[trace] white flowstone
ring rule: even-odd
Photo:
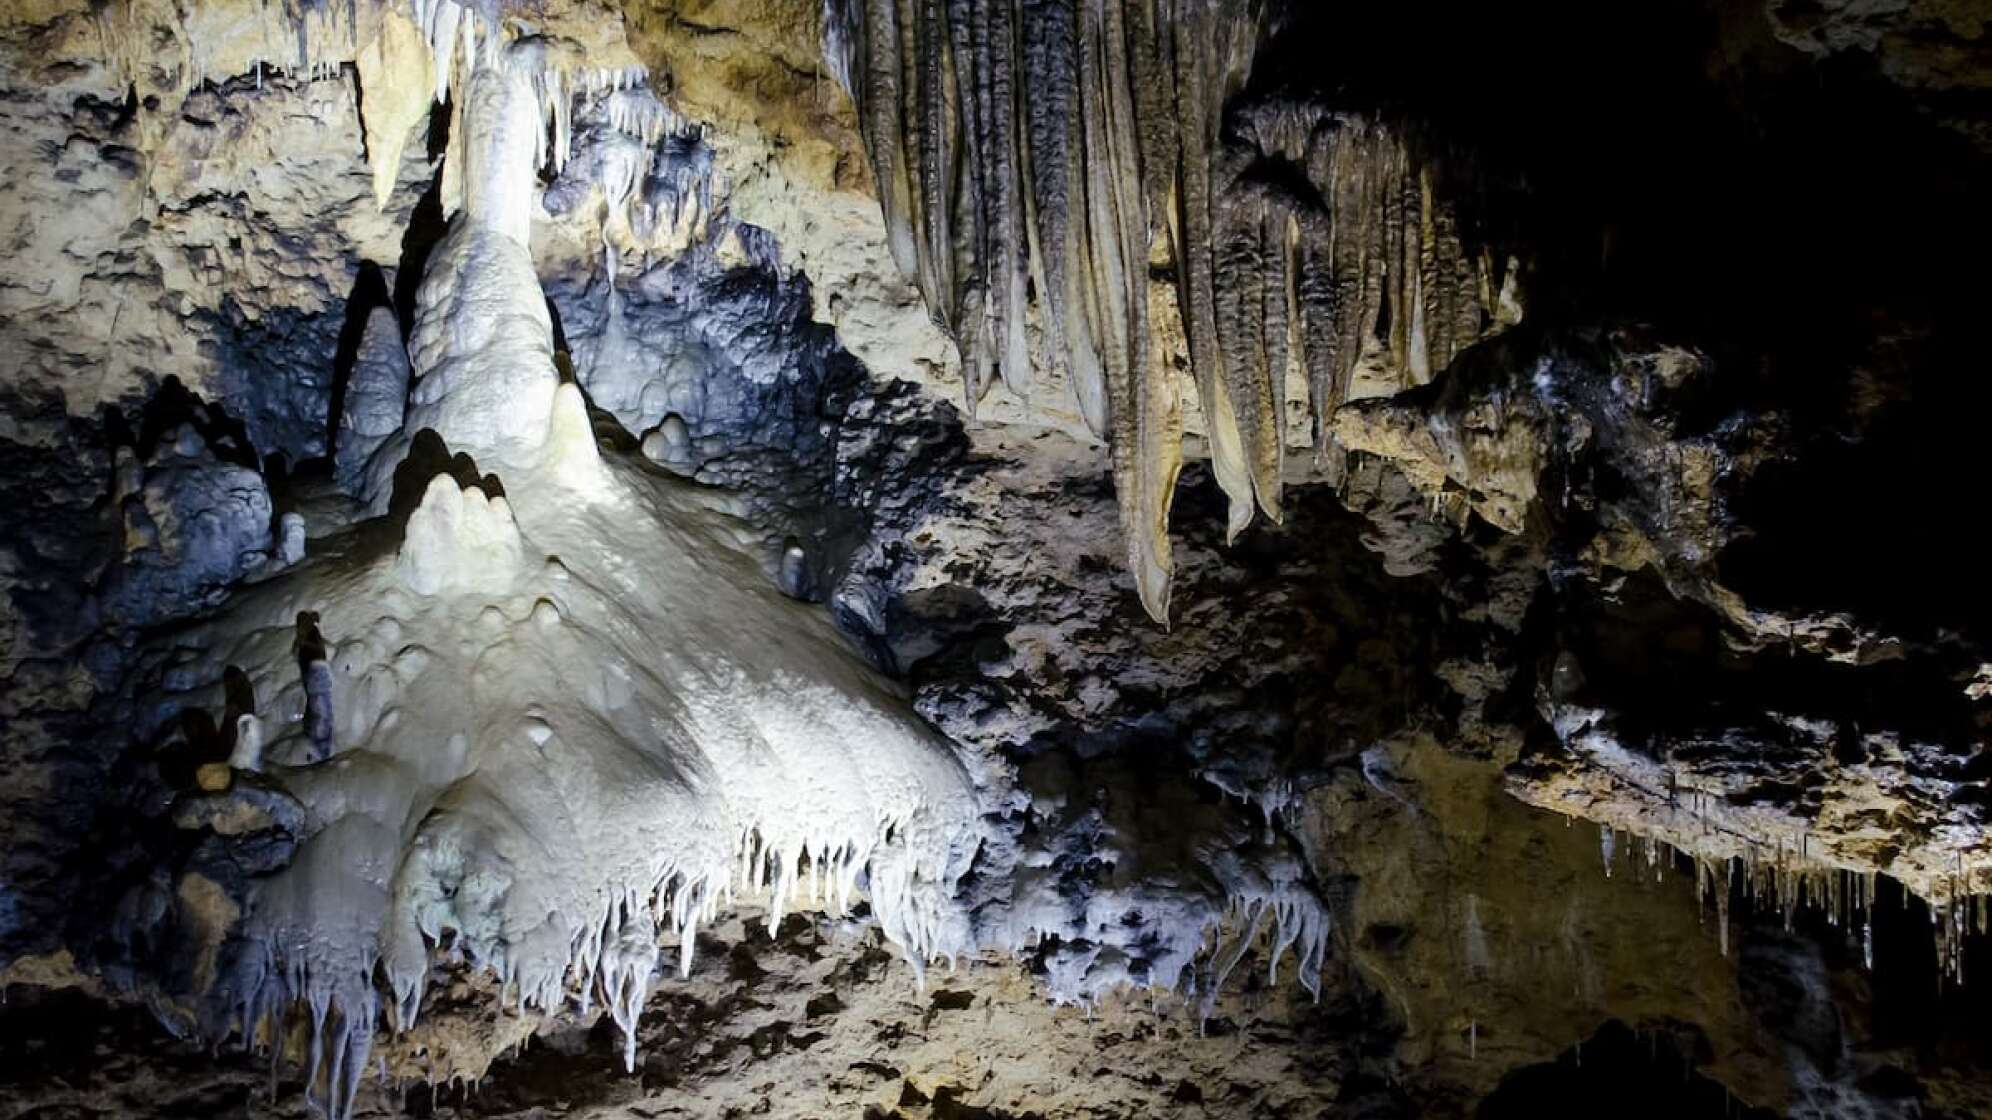
[[[276,555],[279,565],[286,566],[297,564],[304,559],[306,547],[306,525],[302,515],[295,512],[286,512],[280,516]]]
[[[692,928],[739,888],[771,891],[774,921],[799,893],[801,865],[842,904],[864,893],[886,934],[917,963],[960,956],[973,942],[953,889],[975,849],[977,797],[950,746],[912,714],[894,688],[851,657],[823,615],[771,588],[729,517],[702,493],[601,457],[578,388],[557,384],[547,315],[525,246],[521,201],[532,180],[533,73],[514,49],[481,54],[466,95],[477,177],[420,290],[412,350],[415,390],[404,434],[427,426],[504,479],[508,498],[437,474],[408,517],[398,551],[330,550],[324,560],[247,589],[197,637],[206,661],[183,676],[222,675],[224,659],[280,690],[303,674],[302,720],[237,730],[241,757],[305,806],[309,824],[291,864],[255,886],[243,933],[256,946],[226,980],[243,1031],[301,1001],[312,1021],[311,1072],[332,1115],[348,1114],[379,1017],[405,1028],[419,1015],[433,948],[444,940],[499,977],[511,1003],[549,1009],[601,999],[624,1029],[633,1062],[634,1027],[669,930],[689,968]],[[379,454],[370,477],[391,480],[395,454]],[[393,995],[384,1007],[372,981],[378,965]]]

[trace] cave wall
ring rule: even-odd
[[[579,1080],[600,1109],[874,1109],[878,1115],[1131,1115],[1163,1112],[1457,1114],[1573,1088],[1584,1060],[1646,1064],[1783,1114],[1969,1115],[1984,1104],[1956,969],[1977,957],[1986,708],[1983,601],[1955,516],[1969,506],[1983,383],[1969,375],[1973,292],[1927,262],[1934,245],[1969,260],[1983,243],[1982,30],[1950,7],[1681,6],[1661,16],[1468,17],[1419,60],[1448,79],[1388,107],[1476,149],[1469,191],[1530,173],[1516,204],[1538,278],[1526,326],[1407,380],[1377,361],[1330,427],[1353,456],[1286,476],[1285,520],[1230,539],[1237,503],[1217,482],[1188,339],[1157,327],[1158,376],[1186,401],[1187,468],[1174,498],[1172,629],[1142,616],[1107,454],[1066,383],[994,389],[964,425],[960,349],[895,260],[859,113],[825,68],[816,4],[683,2],[538,13],[608,65],[646,64],[684,147],[650,169],[698,214],[638,238],[602,200],[597,153],[623,133],[587,122],[534,227],[535,265],[606,446],[742,494],[765,579],[825,608],[873,665],[907,678],[923,716],[1012,775],[1008,828],[1053,839],[1066,898],[1107,898],[1194,819],[1245,847],[1264,836],[1296,849],[1336,928],[1320,1004],[1246,958],[1218,1013],[1116,997],[1086,1016],[1038,1001],[1058,947],[974,964],[920,992],[866,934],[813,914],[767,935],[727,923],[692,978],[643,1019],[644,1082],[609,1082],[614,1044],[567,1023],[488,1018],[490,987],[463,977],[436,1029],[391,1054],[400,1076],[481,1079],[496,1097],[422,1087],[368,1106],[506,1116],[559,1100]],[[328,453],[342,376],[376,307],[402,316],[445,206],[443,117],[425,110],[433,71],[375,69],[335,15],[302,48],[272,10],[44,5],[7,16],[1,215],[19,266],[0,279],[6,481],[7,878],[0,901],[8,980],[129,998],[139,971],[108,969],[87,907],[161,897],[198,944],[231,928],[227,899],[183,890],[120,893],[154,873],[135,820],[165,816],[99,690],[125,671],[135,625],[211,608],[277,550],[272,517],[301,510],[319,533],[319,497],[286,485],[287,466]],[[1373,112],[1412,17],[1375,12],[1272,24],[1270,72],[1332,38],[1342,104]],[[79,1092],[132,1113],[153,1108],[115,1083],[187,1068],[127,1023],[36,994],[14,1021],[54,1007],[138,1053],[67,1086],[11,1073],[23,1097]],[[241,492],[212,566],[157,575],[133,493],[158,531],[178,498]],[[1665,51],[1559,53],[1564,21],[1607,44],[1652,31]],[[1144,261],[1153,323],[1176,316],[1174,261]],[[1280,387],[1293,451],[1314,443],[1304,380]],[[248,1072],[223,1063],[201,1104],[248,1100]],[[168,377],[208,403],[157,407]]]

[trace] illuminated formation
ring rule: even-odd
[[[462,208],[431,256],[416,299],[406,418],[368,457],[360,494],[401,536],[392,552],[367,542],[387,526],[371,523],[286,574],[236,596],[221,615],[171,639],[181,656],[155,711],[200,707],[231,672],[248,677],[257,750],[238,759],[304,822],[290,864],[252,887],[242,933],[208,999],[211,1033],[276,1043],[295,1004],[309,1009],[308,1075],[336,1117],[349,1114],[377,1026],[403,1031],[417,1023],[435,954],[492,971],[508,1004],[551,1011],[598,1002],[612,1010],[633,1065],[636,1023],[667,937],[688,971],[695,929],[740,893],[767,902],[771,929],[793,898],[845,912],[858,897],[915,967],[1060,934],[1076,941],[1047,978],[1056,998],[1083,1003],[1126,983],[1215,994],[1248,946],[1268,937],[1274,977],[1289,950],[1311,988],[1325,953],[1327,918],[1296,867],[1212,852],[1218,893],[1132,882],[1089,899],[1002,885],[1002,918],[978,922],[957,886],[990,831],[965,762],[884,680],[852,658],[821,612],[784,594],[764,577],[722,495],[693,488],[639,462],[601,454],[578,385],[561,382],[528,239],[550,87],[544,42],[464,31]],[[428,477],[416,435],[438,438],[457,462]],[[607,104],[613,122],[630,112],[618,93]],[[1129,925],[1129,905],[1151,913]]]

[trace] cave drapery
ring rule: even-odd
[[[1314,455],[1338,451],[1329,418],[1346,399],[1366,346],[1396,388],[1424,384],[1464,348],[1519,316],[1513,264],[1461,226],[1460,205],[1402,129],[1368,115],[1278,96],[1239,101],[1268,18],[1266,4],[1195,0],[1097,4],[824,0],[824,47],[832,71],[856,101],[893,258],[958,345],[970,411],[999,375],[1014,394],[1029,395],[1035,367],[1070,385],[1089,429],[1109,441],[1130,570],[1149,615],[1167,624],[1171,565],[1167,529],[1185,429],[1176,380],[1156,331],[1181,331],[1217,480],[1230,498],[1229,531],[1235,537],[1258,511],[1281,520],[1289,375],[1305,380]],[[1174,309],[1151,308],[1150,277],[1157,256],[1174,277]],[[1038,312],[1035,352],[1026,339],[1030,311]],[[1179,324],[1151,327],[1151,316],[1168,314]]]

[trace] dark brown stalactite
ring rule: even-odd
[[[1395,351],[1388,342],[1388,320],[1383,318],[1388,302],[1386,289],[1390,268],[1390,238],[1385,210],[1390,189],[1390,170],[1374,127],[1366,125],[1355,161],[1361,169],[1358,203],[1347,215],[1352,237],[1362,245],[1358,277],[1360,296],[1350,326],[1349,345],[1358,362],[1369,339],[1380,345],[1386,357]]]
[[[990,240],[985,260],[990,271],[991,327],[1004,383],[1016,396],[1029,396],[1031,372],[1026,343],[1022,184],[1019,172],[1016,65],[1017,53],[1014,0],[986,0],[989,11],[990,98],[986,141],[990,146]]]
[[[1167,0],[1154,0],[1131,5],[1128,11],[1130,62],[1145,194],[1151,215],[1160,216],[1166,211],[1174,186],[1179,150],[1175,118],[1174,49],[1171,39],[1172,22]]]
[[[918,122],[919,144],[919,184],[923,242],[919,256],[919,284],[930,311],[944,330],[958,330],[959,294],[954,281],[954,239],[951,231],[954,148],[947,103],[946,40],[941,0],[917,0],[921,8],[918,32],[920,46]]]
[[[864,131],[882,207],[887,217],[888,245],[896,263],[907,276],[917,275],[918,269],[911,219],[911,197],[902,136],[901,53],[895,0],[867,0],[867,31],[861,38],[865,69]]]
[[[1408,368],[1415,288],[1417,251],[1414,241],[1413,225],[1407,211],[1406,184],[1403,177],[1399,151],[1392,145],[1379,145],[1379,158],[1385,163],[1380,185],[1382,189],[1384,252],[1383,280],[1388,307],[1390,368],[1401,370]]]
[[[1296,216],[1298,235],[1295,293],[1302,361],[1310,396],[1310,428],[1318,459],[1326,452],[1327,440],[1325,405],[1341,387],[1341,368],[1337,360],[1336,323],[1341,293],[1334,280],[1332,227],[1327,213],[1309,210]]]
[[[1081,273],[1083,302],[1089,312],[1106,383],[1110,426],[1114,423],[1112,402],[1124,391],[1129,379],[1127,337],[1129,312],[1124,302],[1126,287],[1119,274],[1125,264],[1119,243],[1120,229],[1114,186],[1105,83],[1106,30],[1102,10],[1089,4],[1080,15],[1078,58],[1080,83],[1079,108],[1084,146],[1081,183],[1083,187],[1087,268]]]
[[[1426,359],[1418,375],[1429,379],[1432,367],[1449,351],[1452,335],[1452,325],[1448,314],[1453,296],[1453,273],[1446,255],[1446,248],[1437,241],[1442,229],[1450,235],[1450,223],[1434,211],[1430,174],[1420,170],[1413,185],[1417,206],[1416,211],[1421,247],[1418,263],[1420,304],[1418,309],[1425,332]]]
[[[1277,520],[1281,517],[1281,495],[1285,430],[1285,381],[1290,362],[1293,324],[1292,303],[1295,298],[1292,261],[1293,251],[1292,219],[1287,205],[1268,206],[1261,228],[1263,272],[1261,295],[1262,347],[1266,367],[1271,454],[1270,491],[1260,490],[1260,501],[1267,514]]]
[[[1070,213],[1077,149],[1072,125],[1078,75],[1071,7],[1065,0],[1026,0],[1023,9],[1024,72],[1032,76],[1023,89],[1025,144],[1030,181],[1026,199],[1039,304],[1044,314],[1045,356],[1053,374],[1070,380],[1087,425],[1096,435],[1106,435],[1104,384],[1083,319],[1075,322],[1072,260],[1075,254]]]
[[[964,150],[956,162],[961,174],[956,196],[961,210],[957,228],[958,280],[962,287],[961,325],[955,335],[960,350],[967,408],[971,416],[992,381],[992,359],[983,341],[988,329],[988,298],[987,255],[989,217],[983,186],[988,177],[986,145],[983,140],[988,107],[986,52],[988,0],[949,0],[949,32],[953,48],[952,60],[962,123],[960,137]]]

